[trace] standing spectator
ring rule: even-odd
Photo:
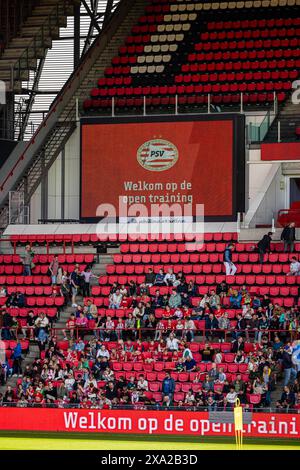
[[[272,232],[268,232],[268,233],[263,236],[263,237],[258,243],[257,247],[259,252],[259,256],[260,264],[263,264],[264,260],[264,255],[271,252],[271,244],[270,246],[272,239]]]
[[[83,286],[83,295],[84,297],[88,297],[91,295],[90,292],[90,281],[92,277],[97,278],[97,276],[93,274],[90,267],[88,267],[80,273],[84,281]]]
[[[22,349],[19,340],[17,340],[17,343],[14,349],[13,348],[13,353],[12,357],[13,361],[13,376],[15,377],[19,375],[19,377],[22,377],[22,368],[21,364],[22,360]]]
[[[31,276],[31,271],[34,266],[33,260],[34,254],[34,253],[31,249],[30,245],[26,245],[24,254],[22,257],[24,269],[24,276]]]
[[[162,383],[162,391],[163,397],[164,397],[168,396],[172,402],[175,389],[175,382],[173,378],[172,379],[169,372],[166,372],[166,375]]]
[[[294,381],[297,375],[297,374],[292,361],[292,351],[291,347],[287,346],[286,346],[282,354],[282,365],[284,372],[284,387],[288,385],[289,383]]]
[[[72,298],[72,307],[77,307],[76,300],[76,296],[77,296],[80,285],[80,279],[79,272],[78,268],[75,268],[70,277],[71,282]]]
[[[51,281],[53,285],[56,285],[57,283],[57,277],[59,268],[59,264],[58,257],[59,256],[55,255],[49,266],[49,270],[51,274]]]
[[[292,222],[291,223],[284,227],[284,228],[281,234],[281,240],[284,241],[284,252],[287,252],[289,248],[291,254],[294,250],[294,242],[296,238],[295,235],[295,224],[296,223]]]
[[[227,247],[225,249],[223,257],[223,260],[226,271],[226,276],[231,275],[235,275],[237,268],[232,261],[232,252],[234,248],[234,244],[233,243],[229,243]]]

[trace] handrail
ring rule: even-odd
[[[115,10],[114,15],[111,15],[106,24],[90,48],[82,58],[81,58],[77,67],[72,73],[67,81],[60,91],[51,105],[49,111],[47,115],[37,129],[23,152],[7,175],[4,180],[0,185],[0,191],[3,191],[4,187],[9,179],[12,177],[15,170],[21,161],[23,161],[27,152],[30,147],[35,141],[41,129],[47,125],[47,121],[52,114],[56,112],[56,108],[64,99],[66,92],[70,89],[72,84],[79,75],[83,68],[83,66],[91,57],[91,51],[97,49],[102,38],[103,33],[109,30],[111,26],[111,23],[114,17],[122,7],[125,0],[119,2]]]

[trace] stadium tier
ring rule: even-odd
[[[83,102],[84,110],[97,112],[112,107],[112,97],[116,108],[129,110],[144,107],[144,101],[148,108],[174,108],[176,95],[179,105],[184,105],[188,108],[207,106],[208,100],[211,104],[228,106],[243,102],[244,105],[263,105],[273,103],[275,94],[279,103],[285,102],[293,82],[298,77],[300,61],[299,55],[300,27],[300,19],[296,1],[288,2],[241,2],[205,3],[188,1],[182,2],[171,1],[169,2],[152,2],[146,9],[119,50],[119,55],[112,59],[111,67],[106,67],[104,78],[99,78],[97,87],[91,90],[90,98]]]

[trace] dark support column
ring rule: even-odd
[[[80,59],[80,4],[75,4],[74,7],[74,69],[76,69]]]
[[[41,182],[41,219],[47,219],[48,217],[48,173],[45,167],[44,152],[41,158],[41,170],[42,175]]]
[[[65,217],[65,147],[63,147],[61,154],[61,219],[64,219]]]

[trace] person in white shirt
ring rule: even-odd
[[[93,274],[90,267],[87,267],[86,269],[81,272],[81,276],[82,276],[84,280],[83,289],[83,296],[86,297],[90,297],[91,293],[90,292],[90,284],[91,278],[97,278],[99,277]]]
[[[176,281],[176,277],[174,273],[172,268],[170,268],[164,278],[164,281],[167,285],[172,286],[173,286],[174,282]]]
[[[105,345],[102,345],[100,349],[97,352],[96,356],[98,359],[98,357],[102,358],[106,357],[109,361],[110,355],[110,354],[108,350],[106,349]]]
[[[137,389],[139,390],[148,391],[148,382],[144,377],[143,375],[140,375],[139,379],[137,383]]]
[[[171,333],[168,338],[166,342],[166,346],[169,351],[178,351],[179,347],[179,342],[177,338],[176,339],[173,333]]]
[[[71,373],[69,375],[68,373],[68,378],[66,379],[64,383],[66,388],[68,391],[72,391],[73,390],[73,386],[75,382],[75,380]]]
[[[235,391],[234,387],[230,387],[230,391],[227,394],[225,398],[226,408],[232,409],[234,406],[237,398],[237,394]]]
[[[299,276],[300,274],[300,262],[296,259],[298,258],[294,256],[290,259],[292,260],[290,264],[290,272],[286,274],[289,276]]]
[[[7,296],[7,293],[5,288],[3,287],[1,287],[0,290],[0,297],[2,298]]]
[[[111,294],[110,299],[110,303],[109,308],[115,309],[119,309],[122,299],[122,294],[121,294],[119,289],[117,289],[115,293]]]

